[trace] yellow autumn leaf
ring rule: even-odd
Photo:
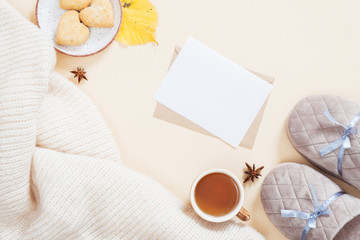
[[[153,5],[147,0],[122,0],[123,6],[123,15],[121,27],[116,37],[116,40],[126,45],[136,45],[145,44],[151,42],[157,43],[155,39],[155,35],[158,18],[156,11]]]

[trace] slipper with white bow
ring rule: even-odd
[[[335,176],[360,189],[360,139],[356,136],[358,132],[357,126],[360,119],[360,106],[355,103],[341,97],[324,95],[307,96],[297,104],[290,113],[287,125],[287,131],[289,139],[297,151],[311,163],[325,171]]]
[[[264,209],[271,222],[290,240],[295,240],[318,239],[325,240],[329,239],[340,240],[344,239],[349,240],[358,240],[360,235],[360,199],[346,193],[336,184],[330,179],[306,165],[295,163],[285,163],[279,165],[270,172],[263,181],[261,192],[261,201]]]

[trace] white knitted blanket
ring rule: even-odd
[[[208,223],[197,217],[190,207],[178,200],[168,191],[152,180],[128,168],[121,164],[119,151],[110,133],[100,115],[89,99],[74,85],[66,79],[52,72],[56,57],[51,43],[38,28],[18,14],[5,0],[0,0],[0,239],[174,239],[265,239],[254,230],[235,221],[219,224]]]

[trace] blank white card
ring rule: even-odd
[[[270,84],[194,39],[189,38],[167,74],[155,95],[154,99],[215,135],[232,146],[237,147],[240,143],[271,91],[272,85]]]

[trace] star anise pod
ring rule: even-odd
[[[261,166],[261,167],[256,169],[255,166],[255,164],[253,164],[253,168],[251,168],[251,166],[247,163],[245,161],[245,163],[247,167],[248,171],[246,171],[243,173],[250,175],[248,176],[247,176],[243,183],[245,183],[251,179],[252,182],[254,182],[254,178],[260,178],[258,177],[263,175],[261,175],[261,171],[264,167],[265,166]]]
[[[74,78],[78,77],[78,83],[80,83],[82,79],[88,80],[87,79],[85,75],[87,73],[84,70],[84,68],[77,67],[77,70],[75,71],[70,71],[70,73],[75,74],[74,77]]]

